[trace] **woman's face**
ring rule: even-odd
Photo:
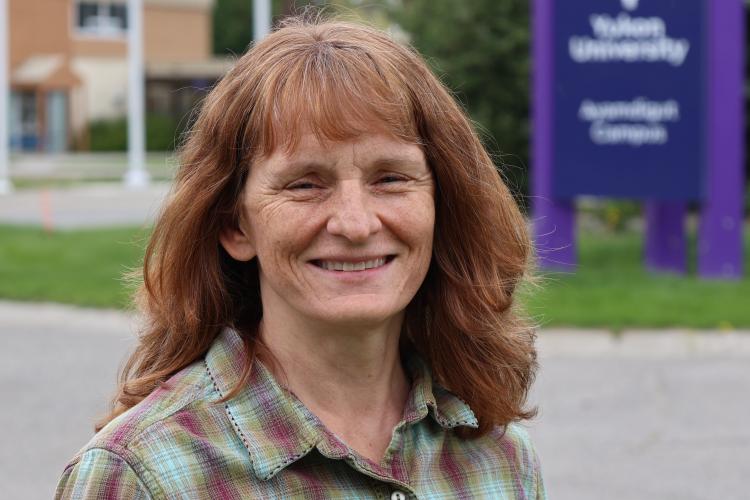
[[[371,324],[389,320],[401,314],[424,280],[431,260],[435,215],[433,177],[420,147],[380,134],[365,135],[352,141],[320,143],[312,133],[304,136],[295,150],[288,154],[279,150],[253,164],[244,191],[244,211],[240,229],[222,233],[222,244],[233,257],[240,260],[258,258],[264,318],[274,314],[277,321],[285,318],[351,324]]]

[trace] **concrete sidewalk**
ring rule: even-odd
[[[750,332],[627,331],[617,336],[603,332],[545,331],[539,335],[540,371],[532,396],[541,411],[529,430],[537,443],[551,499],[651,499],[698,500],[747,498],[746,482],[750,458],[750,430],[747,425],[750,403]]]
[[[13,154],[11,158],[10,171],[12,182],[21,186],[30,184],[50,187],[17,187],[12,193],[0,196],[0,223],[48,226],[59,229],[131,225],[139,226],[152,223],[171,184],[166,179],[171,179],[176,171],[178,161],[173,153],[159,152],[149,152],[146,156],[146,169],[155,180],[145,189],[129,189],[122,182],[128,167],[126,154],[121,152],[71,152],[58,154],[36,153]]]
[[[746,498],[746,483],[750,453],[750,430],[746,424],[750,406],[750,332],[628,331],[616,336],[604,331],[544,330],[539,335],[540,371],[531,398],[540,408],[539,418],[528,424],[540,454],[550,500],[720,499],[726,500]],[[0,424],[6,432],[0,453],[0,498],[50,498],[64,464],[92,435],[92,421],[106,410],[105,402],[114,389],[116,369],[134,343],[135,317],[122,312],[81,309],[51,304],[0,303],[0,385],[6,410],[0,413]]]
[[[58,153],[38,152],[12,152],[10,159],[10,175],[14,181],[83,181],[93,179],[110,180],[114,182],[121,182],[128,168],[128,156],[126,152],[62,152]],[[153,178],[171,178],[176,168],[178,161],[173,152],[154,152],[148,151],[145,156],[145,167]]]
[[[67,187],[60,187],[40,189],[19,189],[10,194],[0,196],[0,223],[45,226],[61,229],[92,227],[106,227],[130,225],[141,226],[152,222],[169,190],[169,184],[164,182],[154,183],[143,189],[127,189],[121,183],[88,183]]]

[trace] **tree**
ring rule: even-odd
[[[530,65],[529,4],[528,0],[402,0],[401,4],[389,9],[393,17],[411,36],[411,42],[426,58],[436,72],[465,106],[482,134],[485,144],[494,155],[512,189],[518,194],[527,192],[528,139],[529,135],[529,71]]]
[[[214,5],[213,20],[213,54],[222,55],[234,54],[240,55],[244,53],[253,38],[252,29],[253,17],[252,13],[253,7],[252,0],[217,0]]]
[[[252,29],[253,25],[253,0],[216,0],[213,15],[213,53],[219,55],[235,54],[239,56],[244,53],[253,39]],[[276,20],[294,13],[296,9],[307,4],[315,2],[296,0],[272,0],[272,11]]]

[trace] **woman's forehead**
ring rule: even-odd
[[[290,84],[268,98],[271,102],[266,101],[266,113],[260,124],[264,140],[264,152],[281,148],[289,151],[294,150],[302,137],[312,134],[322,142],[351,140],[361,136],[377,133],[398,137],[407,142],[415,142],[419,140],[415,118],[411,106],[393,89],[381,89],[374,83],[353,87],[336,81],[314,85],[308,81],[304,87],[295,91]]]
[[[425,158],[421,145],[401,139],[393,134],[374,129],[346,139],[336,140],[322,138],[311,131],[301,135],[292,147],[286,148],[276,148],[271,154],[263,157],[279,168],[290,169],[305,169],[311,166],[335,166],[341,162],[364,166],[378,165],[384,167],[395,165],[424,165]]]
[[[278,154],[291,158],[296,156],[317,153],[324,154],[335,146],[345,143],[354,146],[366,145],[367,149],[392,148],[402,145],[419,145],[421,141],[412,134],[405,133],[401,128],[395,129],[389,124],[374,118],[364,120],[342,119],[334,126],[305,118],[297,121],[295,125],[290,124],[284,127],[277,124],[272,134],[274,140],[263,156],[268,157]]]

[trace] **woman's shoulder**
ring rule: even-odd
[[[215,402],[221,398],[208,373],[204,363],[200,360],[185,368],[172,377],[139,403],[111,421],[86,444],[67,465],[58,486],[57,498],[86,498],[93,491],[103,491],[116,487],[126,493],[122,498],[149,498],[158,483],[150,477],[155,464],[168,464],[180,460],[179,456],[191,454],[189,448],[197,435],[220,435],[223,427],[231,426],[226,420],[223,405]],[[80,491],[88,491],[87,495],[80,495]]]
[[[536,455],[535,447],[532,439],[526,427],[520,423],[516,422],[512,422],[504,426],[497,426],[489,433],[506,453],[515,457],[523,463],[530,463]]]
[[[515,470],[514,479],[522,485],[529,498],[545,498],[545,492],[542,478],[540,462],[534,443],[527,429],[521,423],[513,422],[503,426],[497,426],[488,435],[494,442],[497,451],[508,467],[506,471]]]
[[[211,381],[203,361],[199,360],[183,369],[163,383],[142,401],[111,421],[98,433],[91,440],[83,450],[91,447],[108,449],[113,447],[136,448],[144,439],[148,439],[152,433],[159,433],[163,427],[174,425],[182,427],[188,423],[186,412],[190,414],[206,411],[212,403],[220,398]]]

